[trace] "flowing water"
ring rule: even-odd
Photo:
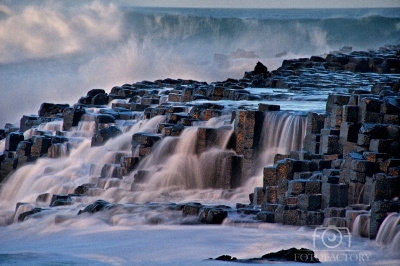
[[[284,154],[291,150],[301,147],[305,132],[306,117],[301,113],[282,111],[265,113],[261,148],[257,157],[257,169],[247,177],[248,182],[235,190],[210,188],[206,180],[212,179],[223,158],[236,153],[229,149],[227,143],[233,131],[229,116],[222,116],[185,129],[179,137],[166,137],[157,143],[150,154],[142,160],[134,171],[121,179],[106,173],[106,178],[99,178],[103,165],[115,164],[118,154],[131,154],[130,142],[133,134],[139,132],[155,133],[158,124],[165,121],[165,116],[157,116],[149,120],[140,120],[121,135],[109,141],[102,147],[90,147],[90,138],[93,128],[90,121],[82,122],[69,133],[79,139],[75,146],[68,146],[68,156],[57,156],[53,158],[40,158],[36,163],[24,166],[15,172],[3,186],[0,192],[1,230],[0,264],[22,263],[28,265],[50,264],[75,265],[85,264],[92,265],[166,264],[171,265],[178,263],[220,265],[214,261],[202,261],[225,253],[242,258],[258,257],[266,253],[293,246],[311,248],[322,261],[329,265],[336,265],[338,258],[347,258],[347,262],[356,265],[363,263],[374,265],[396,265],[398,242],[398,214],[393,214],[384,222],[377,238],[377,243],[353,235],[351,248],[345,251],[327,250],[319,239],[315,242],[312,229],[303,227],[291,227],[267,224],[254,224],[248,217],[245,224],[236,224],[235,220],[245,218],[233,213],[221,226],[185,225],[192,220],[182,217],[182,213],[168,209],[168,202],[200,201],[204,203],[233,205],[237,202],[247,202],[248,193],[262,181],[262,167],[274,163],[271,154],[278,152]],[[74,197],[72,205],[48,208],[49,198],[44,202],[37,202],[38,196],[44,193],[57,194],[73,193],[77,186],[89,183],[93,185],[85,197]],[[196,153],[198,130],[203,127],[214,128],[219,133],[213,145],[200,155]],[[76,215],[80,210],[97,199],[106,200],[117,205],[112,209],[94,214]],[[18,215],[35,207],[43,207],[43,211],[33,215],[22,223],[18,221]],[[135,183],[136,173],[146,170],[148,178],[143,182]],[[27,202],[21,206],[15,211],[16,202]],[[383,257],[379,250],[390,251]],[[40,125],[43,129],[51,126]]]
[[[115,121],[124,133],[99,147],[91,147],[91,139],[97,128],[95,118],[99,113],[99,108],[88,108],[78,125],[66,133],[69,142],[55,145],[47,156],[20,168],[3,183],[0,190],[0,265],[199,265],[222,265],[222,262],[202,260],[227,254],[242,258],[256,257],[284,248],[303,247],[315,250],[317,256],[328,265],[337,265],[338,261],[356,265],[398,265],[400,242],[398,214],[392,214],[385,220],[375,242],[354,235],[351,239],[351,249],[331,251],[319,239],[313,242],[314,229],[255,223],[252,219],[233,214],[220,226],[192,225],[193,221],[170,209],[170,202],[200,201],[205,204],[222,204],[233,206],[238,202],[248,203],[248,194],[262,184],[262,168],[273,163],[273,155],[301,149],[305,131],[306,119],[304,111],[324,112],[326,92],[315,91],[314,95],[294,96],[289,100],[275,101],[284,111],[266,113],[259,148],[251,171],[244,174],[240,186],[228,189],[223,187],[223,178],[229,171],[228,162],[236,154],[228,143],[235,129],[230,116],[221,116],[185,129],[180,136],[166,137],[156,143],[149,155],[129,174],[117,178],[119,157],[132,154],[131,145],[132,135],[139,132],[156,133],[158,124],[165,121],[164,115],[145,120],[142,112],[134,114],[131,121]],[[17,121],[22,115],[36,112],[42,102],[73,103],[90,89],[96,87],[110,88],[115,85],[162,78],[183,78],[213,81],[230,77],[239,78],[260,60],[272,70],[280,66],[282,59],[320,54],[348,45],[356,49],[366,49],[400,42],[399,9],[271,10],[141,8],[102,1],[87,2],[11,1],[0,5],[0,124]],[[52,194],[69,194],[83,184],[89,187],[85,197],[73,197],[70,205],[49,207]],[[54,121],[24,132],[25,139],[44,133],[55,135],[61,130],[62,121]],[[204,128],[215,130],[215,140],[201,153],[196,152],[199,131]],[[77,213],[99,198],[112,203],[114,208],[94,214]],[[36,207],[44,209],[22,222],[18,222],[19,215]],[[220,102],[228,108],[236,104],[244,105],[257,103]],[[5,142],[0,140],[0,152],[5,149]]]
[[[388,246],[390,250],[394,252],[398,252],[400,249],[400,214],[398,213],[391,213],[384,221],[381,226],[376,238],[376,242],[382,245],[387,246]]]
[[[106,185],[116,193],[104,192],[108,197],[103,199],[115,202],[127,202],[144,203],[150,201],[179,201],[200,200],[204,201],[227,200],[233,195],[240,199],[235,191],[225,194],[217,188],[215,177],[220,170],[220,176],[225,176],[224,159],[236,153],[227,146],[233,131],[233,124],[230,124],[230,116],[221,116],[185,129],[179,137],[165,137],[154,146],[151,153],[140,162],[136,169],[124,178],[128,185],[123,187],[121,182]],[[94,122],[83,121],[67,135],[76,136],[79,141],[76,145],[58,144],[48,158],[39,159],[36,163],[25,166],[15,172],[4,185],[1,190],[0,197],[1,204],[5,206],[14,206],[18,202],[35,202],[37,196],[44,193],[73,193],[74,189],[80,185],[93,182],[101,175],[101,171],[104,165],[116,165],[115,155],[123,153],[128,156],[131,154],[131,139],[133,134],[140,132],[156,133],[158,124],[165,121],[165,116],[157,116],[149,120],[141,120],[120,136],[111,140],[101,147],[90,147],[90,142],[93,131]],[[262,179],[262,170],[264,166],[273,164],[273,157],[276,153],[287,154],[291,150],[300,150],[305,133],[306,116],[282,111],[266,113],[262,141],[255,168],[244,180],[255,180],[258,184]],[[217,133],[211,147],[199,154],[196,150],[200,128],[214,128]],[[139,184],[135,190],[131,192],[131,186],[134,182],[134,176],[140,172],[145,172],[148,177],[145,182]],[[58,130],[58,123],[48,125],[41,124],[38,129],[49,130]],[[112,178],[113,166],[104,176]],[[244,193],[242,200],[246,200],[248,192]]]
[[[261,61],[270,69],[275,69],[281,65],[282,59],[305,57],[322,54],[347,46],[352,46],[354,50],[375,49],[383,45],[400,43],[399,23],[400,9],[190,9],[168,8],[143,8],[109,1],[56,1],[8,1],[0,5],[0,85],[2,96],[0,100],[0,126],[7,122],[16,123],[23,114],[36,113],[42,101],[72,104],[89,89],[100,87],[109,91],[112,86],[144,80],[154,80],[162,78],[178,78],[211,81],[242,77],[244,72],[252,69],[257,61]],[[274,57],[285,52],[286,56]]]

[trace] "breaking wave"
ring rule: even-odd
[[[73,103],[90,88],[101,87],[108,91],[113,85],[165,78],[180,78],[204,81],[224,80],[229,77],[238,78],[254,66],[257,61],[261,61],[271,69],[279,67],[283,58],[296,58],[322,54],[346,45],[361,50],[400,42],[400,32],[399,9],[324,9],[314,10],[292,9],[192,9],[166,8],[142,8],[119,5],[115,2],[101,1],[88,2],[20,1],[0,5],[0,85],[2,92],[0,112],[0,125],[9,122],[17,123],[22,115],[36,112],[46,94],[46,101]]]

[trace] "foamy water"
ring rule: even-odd
[[[63,265],[173,265],[181,264],[190,265],[229,265],[233,263],[203,260],[226,254],[242,259],[262,256],[263,254],[293,247],[303,247],[313,249],[317,258],[321,259],[325,265],[337,265],[338,263],[348,265],[398,265],[398,252],[391,253],[369,241],[360,238],[352,237],[352,249],[344,251],[328,251],[319,241],[314,247],[312,235],[314,230],[301,227],[291,227],[269,224],[258,224],[238,226],[226,225],[219,226],[189,225],[164,225],[110,226],[102,221],[101,216],[97,216],[56,225],[51,221],[45,219],[40,222],[45,226],[37,227],[34,219],[18,224],[13,225],[0,232],[1,245],[0,250],[0,264],[7,265],[14,263],[26,265],[46,265],[50,264]],[[298,263],[290,263],[286,262],[282,265],[298,265]]]
[[[252,69],[257,61],[261,61],[271,70],[279,67],[285,58],[296,58],[327,53],[347,45],[357,49],[364,50],[398,42],[399,38],[399,9],[280,10],[228,9],[186,9],[140,8],[108,1],[79,2],[75,1],[54,2],[50,1],[13,1],[0,4],[0,88],[2,96],[0,102],[0,126],[7,122],[18,123],[23,114],[36,114],[42,101],[73,104],[90,89],[99,87],[109,91],[112,86],[144,80],[154,80],[162,78],[178,78],[208,81],[224,80],[229,77],[240,78],[244,72]],[[254,53],[254,58],[239,58],[232,55],[239,49]],[[226,56],[227,60],[217,61],[215,54]],[[284,52],[287,56],[276,58],[275,55]]]
[[[199,201],[205,204],[222,204],[233,206],[238,202],[247,203],[249,193],[262,184],[262,167],[272,164],[272,155],[300,149],[305,132],[306,118],[297,111],[325,112],[326,92],[309,95],[292,95],[291,100],[264,102],[281,105],[283,111],[266,117],[261,152],[257,154],[255,167],[241,186],[235,189],[213,189],[203,180],[212,178],[219,169],[221,155],[223,164],[234,152],[227,148],[233,129],[229,115],[213,119],[184,130],[180,137],[166,137],[155,145],[151,154],[130,174],[119,179],[110,177],[114,168],[110,167],[106,179],[99,178],[104,164],[116,165],[119,154],[131,154],[131,136],[138,132],[156,133],[157,124],[166,121],[163,115],[143,121],[143,113],[136,114],[130,122],[118,122],[124,133],[103,146],[90,148],[91,138],[96,130],[94,118],[99,112],[98,108],[88,108],[89,115],[67,134],[69,144],[60,144],[54,151],[54,158],[44,158],[18,169],[0,189],[0,265],[199,265],[224,265],[229,263],[203,260],[225,254],[246,259],[284,248],[303,247],[314,250],[317,257],[329,265],[341,263],[356,265],[399,265],[399,238],[398,215],[392,214],[384,224],[376,242],[353,236],[350,248],[344,240],[344,250],[331,250],[324,246],[321,238],[315,239],[314,229],[255,223],[252,216],[244,217],[232,211],[222,226],[194,224],[197,217],[183,217],[182,213],[169,208],[169,202]],[[42,101],[73,104],[90,89],[100,87],[108,91],[114,85],[163,78],[184,78],[211,81],[242,77],[244,72],[252,69],[257,61],[263,61],[271,70],[279,67],[283,59],[321,54],[348,44],[359,50],[399,41],[398,10],[287,10],[196,10],[135,8],[102,1],[80,3],[32,2],[0,4],[0,124],[18,121],[22,114],[36,113]],[[75,188],[83,184],[93,184],[86,197],[73,197],[73,205],[49,207],[49,201],[36,202],[38,195],[73,193]],[[194,143],[198,133],[197,126],[218,129],[215,147],[198,156]],[[78,212],[100,198],[116,205],[109,210],[92,214]],[[150,179],[132,189],[138,170],[150,172]],[[43,211],[32,215],[23,222],[18,222],[18,215],[35,207],[43,207]],[[53,132],[61,129],[61,120],[40,125],[38,129]],[[236,58],[231,55],[239,49],[254,52],[255,58]],[[248,92],[282,93],[291,94],[287,90],[253,89]],[[225,106],[249,105],[256,106],[258,102],[224,102]],[[35,129],[23,133],[26,139],[35,134]],[[275,53],[288,52],[284,58],[275,58]],[[215,54],[227,56],[225,61],[216,60]],[[5,142],[0,140],[0,151],[4,150]],[[14,212],[18,202],[28,202],[21,206]],[[372,28],[377,35],[368,34]]]
[[[212,119],[200,125],[215,128],[224,128],[214,148],[207,150],[200,156],[196,156],[194,143],[197,136],[197,127],[187,128],[180,137],[166,137],[155,146],[152,153],[140,163],[135,171],[121,179],[107,178],[103,188],[94,188],[86,197],[73,197],[73,204],[68,206],[48,207],[49,202],[35,203],[37,196],[43,193],[72,193],[76,187],[84,183],[101,183],[99,177],[101,165],[113,162],[115,153],[130,152],[131,135],[136,132],[154,132],[158,123],[164,122],[165,116],[157,116],[150,120],[140,121],[125,133],[100,147],[90,147],[90,137],[80,133],[81,142],[69,151],[69,156],[55,159],[41,158],[34,164],[21,167],[3,186],[0,194],[1,204],[0,257],[0,262],[6,265],[14,263],[28,265],[58,264],[75,265],[129,265],[133,264],[154,265],[174,265],[181,263],[192,265],[220,265],[225,262],[203,260],[227,254],[243,259],[261,256],[266,253],[294,247],[314,249],[317,257],[329,265],[336,265],[338,260],[351,265],[397,265],[398,261],[396,226],[399,218],[393,215],[382,226],[388,230],[377,235],[379,239],[388,239],[388,235],[393,236],[389,242],[381,243],[354,236],[344,239],[341,248],[332,250],[324,245],[322,234],[327,228],[316,229],[272,224],[254,223],[254,216],[243,216],[232,211],[221,226],[197,224],[197,217],[184,217],[181,212],[169,208],[171,202],[199,201],[205,204],[224,204],[233,207],[236,202],[247,202],[249,193],[255,186],[259,186],[262,179],[261,171],[256,171],[243,186],[235,190],[209,189],[202,183],[219,154],[226,151],[226,140],[233,130],[226,126],[226,116]],[[258,156],[259,169],[271,163],[271,154],[299,148],[304,135],[306,117],[286,112],[271,112],[265,117],[261,152]],[[78,212],[97,199],[103,199],[115,204],[113,208],[93,214],[85,213],[78,215]],[[151,178],[132,191],[131,187],[135,173],[140,170],[151,171]],[[23,222],[18,222],[18,215],[37,206],[45,209],[31,216]],[[77,133],[93,130],[81,125],[75,129]],[[16,202],[32,202],[19,207],[15,214]],[[316,230],[320,233],[315,237]]]

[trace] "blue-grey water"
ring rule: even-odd
[[[387,44],[396,44],[400,42],[400,8],[382,9],[190,9],[168,8],[143,8],[96,1],[91,2],[11,1],[0,5],[0,90],[2,95],[0,99],[0,126],[3,127],[6,122],[19,123],[22,114],[35,114],[42,102],[73,103],[88,90],[99,87],[109,91],[112,86],[144,80],[153,80],[163,78],[183,78],[212,81],[243,77],[243,72],[252,69],[257,61],[261,61],[272,70],[280,66],[282,58],[275,58],[276,54],[286,53],[285,58],[295,58],[313,55],[321,55],[349,45],[355,50],[374,48]],[[254,58],[238,58],[221,67],[215,59],[216,54],[229,55],[239,49],[254,53]]]
[[[279,67],[283,59],[325,54],[345,46],[352,46],[354,50],[364,50],[388,44],[400,44],[400,9],[220,9],[138,8],[104,1],[82,2],[22,1],[14,2],[8,1],[0,5],[0,128],[7,122],[17,123],[23,114],[36,113],[42,102],[66,103],[73,104],[91,88],[104,88],[108,93],[112,86],[139,81],[166,78],[185,78],[208,82],[242,77],[244,72],[252,69],[258,60],[272,69]],[[228,263],[202,260],[227,254],[242,258],[257,257],[283,248],[300,247],[311,248],[327,265],[337,265],[337,258],[350,265],[398,265],[399,260],[397,246],[390,248],[359,237],[352,238],[352,247],[345,250],[326,250],[320,241],[313,243],[313,228],[291,227],[272,224],[237,224],[232,221],[241,217],[228,218],[222,226],[182,225],[182,216],[141,207],[132,212],[113,211],[77,217],[77,211],[98,198],[121,204],[142,203],[149,201],[198,201],[231,205],[248,199],[248,194],[262,182],[260,175],[254,176],[247,185],[232,192],[197,188],[199,173],[212,166],[215,150],[209,151],[203,159],[193,156],[191,148],[196,131],[187,129],[180,139],[168,138],[162,141],[159,150],[176,145],[174,156],[160,158],[155,151],[152,162],[146,161],[139,166],[145,169],[157,166],[152,183],[144,186],[145,190],[133,193],[128,188],[133,179],[132,173],[122,180],[110,180],[105,191],[94,191],[92,196],[79,199],[71,206],[63,206],[46,210],[21,223],[12,222],[16,202],[33,202],[42,193],[71,193],[78,185],[97,181],[91,174],[91,165],[96,163],[98,175],[102,165],[111,162],[115,152],[130,152],[130,140],[134,132],[155,130],[157,123],[164,121],[162,116],[136,124],[119,137],[103,147],[90,148],[90,138],[93,133],[93,123],[85,121],[73,132],[68,132],[78,140],[69,156],[56,159],[43,158],[18,170],[2,188],[0,195],[0,265],[220,265]],[[275,137],[284,143],[292,142],[289,138],[301,138],[304,133],[304,117],[296,116],[300,112],[313,111],[324,112],[326,93],[296,96],[291,101],[274,102],[295,113],[295,129],[282,119],[284,134]],[[180,182],[172,178],[180,175],[191,180],[191,190],[179,188]],[[207,122],[206,126],[213,127],[224,125],[229,116]],[[61,122],[43,125],[44,130],[61,130]],[[243,57],[233,56],[239,48],[255,56]],[[230,56],[229,60],[223,64],[216,59],[216,55]],[[148,225],[153,218],[165,221],[159,225]],[[26,204],[18,212],[30,209],[34,204]],[[286,90],[274,90],[280,93],[291,93]],[[285,56],[278,58],[274,56],[284,52]],[[223,102],[232,106],[238,103]],[[93,107],[89,112],[97,113]],[[258,103],[242,102],[249,105]]]

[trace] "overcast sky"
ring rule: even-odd
[[[129,0],[129,3],[140,6],[178,7],[200,7],[223,8],[345,8],[390,7],[400,7],[400,0],[280,0],[276,1],[268,0],[154,0],[150,1],[146,0]]]

